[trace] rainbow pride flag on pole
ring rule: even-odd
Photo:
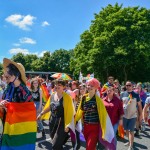
[[[9,103],[7,107],[6,119],[5,121],[4,130],[2,138],[1,150],[35,150],[36,134],[37,129],[36,116],[36,110],[33,102],[17,103],[11,102],[13,103]]]
[[[43,84],[41,85],[42,93],[42,99],[45,104],[48,100],[50,96],[50,95],[47,88],[45,84]]]

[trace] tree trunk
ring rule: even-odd
[[[126,84],[127,78],[127,74],[126,67],[125,65],[123,69],[124,75],[124,81]]]

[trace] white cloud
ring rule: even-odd
[[[46,21],[45,21],[41,23],[43,24],[42,25],[43,27],[51,25]]]
[[[43,57],[44,53],[48,51],[45,50],[37,54],[38,57]]]
[[[20,43],[25,44],[36,44],[36,41],[32,39],[27,37],[22,37],[24,38],[19,39]]]
[[[22,44],[17,43],[15,43],[12,45],[18,47]]]
[[[26,55],[26,54],[30,54],[29,53],[28,49],[17,48],[13,48],[9,50],[9,53],[12,54],[22,53]]]
[[[29,50],[27,49],[17,48],[13,48],[9,50],[9,51],[10,54],[14,54],[21,53],[25,55],[30,54],[37,55],[39,57],[43,57],[45,52],[48,52],[48,50],[44,50],[40,52],[29,52]]]
[[[26,15],[26,16],[18,14],[16,14],[8,16],[5,20],[10,23],[14,25],[15,26],[19,27],[21,29],[25,30],[29,30],[30,28],[28,27],[33,25],[33,20],[37,18],[35,17],[30,15]]]

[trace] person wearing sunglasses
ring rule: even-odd
[[[133,90],[133,85],[131,81],[127,81],[126,84],[126,91],[122,93],[120,97],[123,102],[124,115],[123,118],[123,126],[125,131],[126,129],[126,134],[128,138],[129,142],[128,142],[123,145],[128,146],[129,146],[128,150],[133,150],[134,134],[134,128],[136,123],[137,115],[137,110],[139,113],[139,117],[141,121],[142,119],[142,107],[140,99],[139,94],[135,93]]]

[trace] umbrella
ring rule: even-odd
[[[51,76],[52,77],[58,79],[68,80],[72,80],[72,78],[68,75],[65,73],[56,73]]]

